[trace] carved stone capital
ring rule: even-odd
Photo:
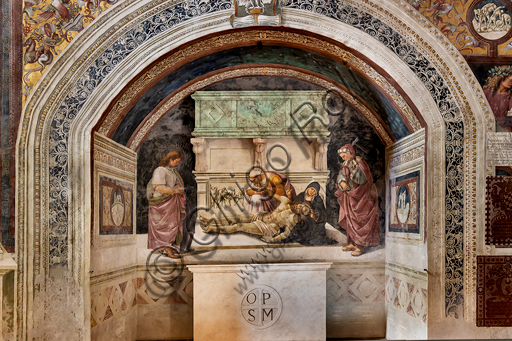
[[[317,171],[327,171],[327,153],[328,145],[330,141],[330,138],[326,137],[324,138],[317,138],[314,143],[315,153],[315,164],[314,166]]]
[[[195,154],[196,158],[195,171],[198,171],[203,172],[208,170],[207,164],[206,161],[206,157],[208,146],[206,139],[200,138],[191,138],[191,142],[193,145],[193,151]]]
[[[254,140],[253,138],[254,150],[254,165],[256,166],[263,167],[265,161],[266,139],[259,138],[255,138]]]

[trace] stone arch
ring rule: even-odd
[[[127,1],[106,12],[66,48],[34,89],[25,106],[17,146],[17,219],[18,303],[18,336],[23,339],[34,334],[31,315],[37,308],[37,285],[44,285],[47,276],[64,274],[78,283],[82,297],[88,299],[88,231],[90,224],[90,189],[84,179],[90,178],[90,133],[100,114],[124,84],[134,77],[137,70],[150,64],[160,54],[199,36],[230,29],[229,18],[231,14],[229,1],[212,1],[203,13],[199,7],[191,11],[189,2],[164,2],[158,0],[142,2]],[[428,127],[427,160],[429,166],[427,223],[429,232],[429,291],[442,295],[449,303],[446,307],[438,303],[429,306],[429,320],[442,320],[448,313],[461,313],[459,307],[464,306],[464,317],[471,322],[475,309],[473,284],[476,278],[476,253],[483,248],[483,243],[473,245],[473,238],[482,233],[476,228],[483,225],[484,217],[476,208],[476,197],[484,194],[483,180],[489,171],[476,163],[476,158],[484,153],[484,132],[492,130],[493,118],[486,106],[482,90],[461,56],[445,37],[402,0],[382,1],[347,0],[343,2],[330,1],[321,6],[314,5],[312,1],[283,1],[283,26],[310,31],[338,41],[368,57],[398,83],[423,115]],[[444,257],[446,240],[451,240],[450,257]],[[115,52],[115,44],[127,46],[132,51]],[[449,293],[444,290],[447,273],[452,278]],[[464,267],[456,265],[451,257],[463,257]],[[83,309],[85,322],[89,315],[86,303]],[[88,327],[83,326],[83,337],[89,337]],[[35,287],[27,287],[31,278],[35,279]],[[163,19],[173,21],[172,25],[165,26]],[[152,24],[150,33],[146,33],[148,23]]]

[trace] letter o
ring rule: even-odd
[[[326,91],[322,97],[322,105],[324,110],[331,116],[338,116],[343,113],[346,107],[346,105],[340,92],[336,89],[330,89]],[[329,108],[328,107],[327,102],[328,98],[326,97],[331,94],[335,94],[342,102],[342,108],[337,112],[333,112],[333,109]]]
[[[289,153],[283,144],[279,143],[277,143],[268,149],[266,155],[268,165],[273,169],[277,171],[281,171],[285,170],[290,166],[291,162],[291,157]],[[283,168],[279,168],[275,167],[271,160],[270,155],[271,157],[271,152],[277,147],[281,148],[285,153],[287,162]]]
[[[247,302],[250,304],[254,304],[256,302],[257,298],[255,293],[249,293],[246,297]],[[249,301],[249,298],[252,294],[254,297],[254,301],[252,302]]]

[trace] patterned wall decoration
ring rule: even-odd
[[[100,209],[99,207],[100,221],[99,234],[131,234],[133,231],[133,216],[132,212],[133,202],[133,184],[110,178],[104,176],[100,176]]]
[[[385,283],[384,274],[380,274],[362,273],[358,274],[352,273],[332,273],[328,276],[327,283],[328,299],[338,302],[344,300],[363,303],[378,302],[383,302],[385,295]]]
[[[389,232],[396,232],[420,233],[420,193],[421,189],[420,176],[420,172],[418,171],[390,180],[389,188],[390,192],[390,205]]]
[[[192,291],[193,287],[192,274],[188,271],[171,282],[156,282],[149,276],[144,276],[141,274],[133,278],[125,278],[111,281],[101,285],[91,284],[91,329],[109,320],[120,316],[124,316],[134,310],[139,305],[193,305]],[[94,278],[90,279],[94,282]]]
[[[385,298],[388,305],[392,305],[394,308],[405,312],[412,317],[416,319],[420,319],[423,323],[427,324],[428,304],[427,300],[428,294],[427,290],[405,280],[386,274],[386,294]]]
[[[327,339],[352,338],[376,338],[383,337],[386,332],[385,289],[386,285],[382,262],[371,262],[343,263],[333,264],[326,274]],[[360,329],[362,324],[367,328],[363,333]]]
[[[512,177],[508,176],[487,177],[486,218],[486,245],[494,245],[498,247],[512,247]]]
[[[482,327],[508,327],[512,326],[512,257],[478,256],[477,285],[477,326]]]
[[[46,69],[74,38],[80,32],[107,8],[115,4],[119,0],[25,0],[23,15],[23,95],[25,100],[34,86]]]
[[[21,37],[22,33],[20,28],[22,5],[19,1],[4,1],[0,6],[0,22],[1,26],[0,35],[0,63],[1,67],[0,76],[2,82],[0,94],[0,101],[2,105],[2,111],[0,119],[0,155],[1,159],[0,172],[1,177],[0,192],[1,204],[0,208],[1,244],[11,253],[15,253],[15,195],[16,179],[15,175],[16,159],[15,147],[22,108],[21,81]]]
[[[91,287],[91,328],[95,327],[100,324],[113,317],[115,317],[129,313],[137,305],[136,296],[136,292],[139,287],[139,283],[145,279],[134,278],[131,280],[127,279],[123,280],[118,283],[112,283],[104,288],[98,288],[93,285]]]

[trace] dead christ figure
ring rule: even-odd
[[[310,211],[309,207],[302,203],[293,201],[286,197],[278,194],[273,194],[274,198],[280,201],[280,205],[272,212],[258,212],[255,214],[241,214],[236,216],[212,219],[208,220],[207,218],[200,216],[199,220],[201,228],[207,233],[212,232],[226,233],[243,232],[262,236],[262,240],[266,242],[279,242],[285,239],[289,236],[295,225],[302,221],[309,215]],[[285,231],[281,232],[282,228]]]

